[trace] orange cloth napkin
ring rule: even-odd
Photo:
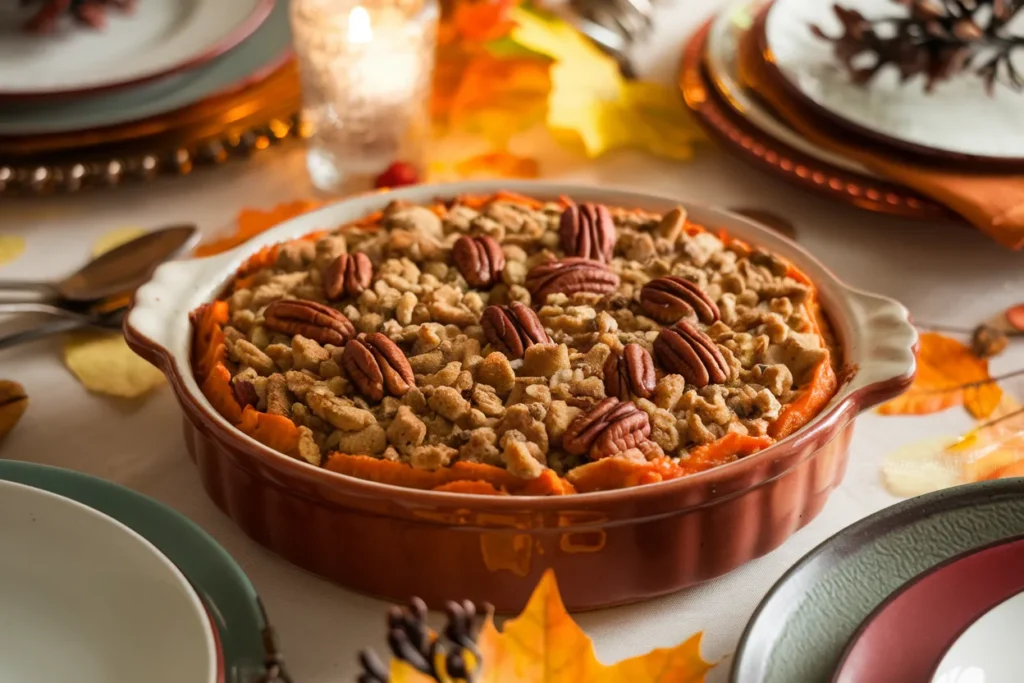
[[[952,209],[1002,245],[1017,250],[1024,248],[1024,175],[1011,173],[972,173],[934,167],[900,160],[871,149],[871,142],[850,138],[840,139],[815,114],[791,99],[777,82],[779,76],[766,63],[759,45],[767,13],[763,12],[739,46],[738,56],[739,74],[744,83],[761,97],[798,132],[814,143],[858,162],[880,175],[913,189]]]

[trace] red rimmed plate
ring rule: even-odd
[[[678,80],[686,104],[706,132],[729,152],[767,172],[805,189],[838,201],[875,212],[922,220],[948,220],[953,216],[947,209],[903,187],[836,167],[795,149],[768,134],[748,121],[719,95],[703,66],[706,42],[712,22],[707,22],[689,41],[682,56]]]
[[[1016,646],[1011,643],[1012,634],[989,651],[965,641],[961,646],[963,653],[949,652],[976,623],[982,631],[980,641],[993,640],[991,631],[1000,629],[982,624],[987,614],[1007,605],[1010,617],[1024,613],[1012,598],[1024,592],[1024,538],[1017,538],[957,557],[918,577],[888,598],[861,626],[844,653],[840,665],[832,679],[833,683],[875,683],[879,681],[926,682],[942,680],[955,683],[961,672],[973,668],[982,672],[980,680],[988,683],[1015,682],[1024,670],[1024,654],[1013,655]],[[1006,619],[994,614],[997,625]]]
[[[0,10],[0,100],[37,100],[87,95],[133,86],[183,73],[208,62],[223,54],[249,37],[269,15],[276,0],[191,0],[171,2],[138,2],[130,14],[110,10],[105,28],[87,29],[73,26],[69,16],[53,34],[37,35],[24,32],[21,27],[38,5],[23,6],[19,3],[6,3]]]
[[[812,34],[811,25],[820,26],[828,36],[841,36],[843,29],[832,9],[832,0],[774,0],[759,38],[762,52],[773,56],[765,62],[791,97],[840,129],[878,144],[916,157],[925,162],[969,167],[975,170],[1019,170],[1024,168],[1024,96],[1000,85],[991,96],[986,92],[983,79],[965,70],[937,84],[931,92],[925,90],[923,74],[904,82],[895,66],[884,67],[866,87],[855,83],[834,53],[833,44]],[[839,4],[854,7],[868,19],[906,16],[907,10],[899,9],[892,0],[848,0]],[[1024,17],[1019,15],[1003,29],[1004,35],[1020,35]],[[1011,60],[1018,69],[1024,64],[1021,55],[1012,54]]]

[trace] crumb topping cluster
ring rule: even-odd
[[[321,466],[331,457],[366,456],[432,472],[461,462],[491,465],[528,481],[549,471],[572,482],[574,469],[609,458],[636,463],[668,462],[685,471],[691,454],[732,434],[761,439],[762,447],[774,439],[773,425],[812,385],[818,365],[834,363],[810,284],[786,262],[770,253],[692,225],[681,206],[663,215],[593,204],[546,202],[501,193],[493,198],[461,198],[428,206],[394,203],[366,222],[279,245],[270,263],[238,277],[226,296],[227,320],[222,327],[232,395],[240,406],[289,419],[299,430],[293,456]]]

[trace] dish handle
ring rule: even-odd
[[[855,399],[859,410],[865,410],[897,396],[910,386],[917,372],[916,352],[920,337],[910,318],[908,310],[894,299],[851,288],[847,292],[851,310],[850,331],[853,342],[848,358],[852,373],[850,380],[842,389],[842,393]]]
[[[131,308],[123,323],[123,332],[129,346],[139,355],[165,372],[169,371],[177,358],[187,364],[191,341],[191,325],[184,324],[192,310],[218,293],[223,285],[221,280],[230,263],[239,258],[233,251],[207,258],[166,262],[156,270],[151,280],[136,291]]]

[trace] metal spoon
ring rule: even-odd
[[[10,305],[4,307],[2,312],[26,312],[47,313],[59,316],[36,327],[3,336],[0,336],[0,350],[12,347],[19,344],[43,338],[55,334],[87,327],[96,327],[106,329],[120,329],[129,307],[124,307],[102,313],[79,313],[41,303],[37,304],[18,304],[24,308],[17,311],[12,310]]]
[[[48,299],[58,299],[70,302],[92,302],[111,296],[131,291],[148,281],[158,265],[192,248],[198,240],[199,234],[196,225],[184,224],[164,228],[147,233],[98,256],[75,273],[57,282],[19,281],[0,281],[0,291],[33,291]]]

